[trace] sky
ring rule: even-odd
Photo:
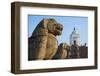
[[[80,41],[82,42],[80,42],[83,46],[85,42],[86,43],[88,44],[88,17],[84,17],[74,16],[49,16],[45,15],[47,16],[43,15],[28,15],[28,37],[30,37],[31,36],[33,31],[40,21],[44,18],[48,19],[53,18],[54,19],[59,23],[63,25],[63,30],[61,35],[59,36],[57,36],[58,42],[59,44],[63,42],[67,43],[68,44],[70,43],[70,39],[69,41],[70,38],[70,35],[72,32],[75,26],[76,32],[77,30],[80,34]]]

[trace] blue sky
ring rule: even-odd
[[[63,25],[63,28],[62,35],[58,36],[57,37],[59,43],[65,42],[69,44],[69,37],[72,32],[74,27],[76,28],[76,29],[80,34],[80,38],[81,44],[87,43],[88,45],[88,17],[84,17],[74,16],[50,16],[36,15],[28,15],[28,37],[30,37],[33,31],[37,25],[43,18],[48,18],[46,19],[52,18],[56,20],[58,22]]]

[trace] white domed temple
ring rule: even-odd
[[[68,58],[87,58],[88,56],[88,46],[84,45],[79,45],[81,44],[80,39],[80,33],[74,28],[71,34],[70,35],[70,49],[68,54]]]
[[[70,36],[70,45],[73,45],[74,44],[74,40],[79,47],[80,45],[80,35],[78,31],[74,28]]]

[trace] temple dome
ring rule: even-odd
[[[74,34],[79,34],[79,35],[81,34],[77,31],[76,31],[75,27],[74,30],[73,30],[71,35]]]
[[[78,46],[79,44],[80,46],[80,33],[74,28],[70,36],[70,45],[73,45],[74,43],[75,40]]]

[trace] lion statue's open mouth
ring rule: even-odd
[[[60,23],[59,26],[58,24],[56,28],[55,26],[55,34],[57,35],[61,35],[62,33],[63,27]]]

